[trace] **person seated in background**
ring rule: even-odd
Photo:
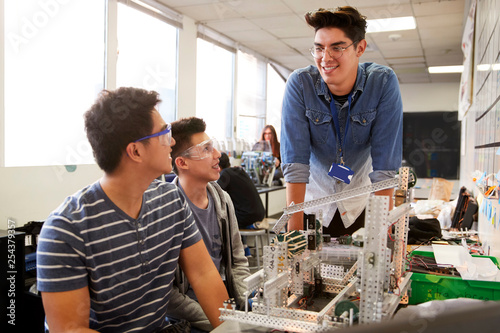
[[[159,175],[171,172],[171,150],[175,143],[171,136],[170,125],[164,122],[155,106],[160,102],[158,93],[135,88],[120,88],[114,91],[103,91],[93,106],[85,114],[85,129],[97,163],[104,173],[102,178],[71,196],[49,216],[43,226],[38,240],[37,263],[37,281],[42,297],[48,328],[52,332],[94,331],[105,332],[165,332],[169,329],[165,314],[170,298],[177,262],[190,281],[203,309],[213,326],[219,326],[219,309],[228,298],[228,293],[206,249],[191,212],[184,198],[174,185],[156,180]]]
[[[221,169],[218,183],[230,196],[234,205],[236,215],[238,223],[239,229],[249,229],[268,228],[262,220],[265,218],[265,209],[261,199],[255,186],[250,177],[242,167],[231,167],[229,158],[227,154],[221,153],[219,160],[219,165]]]
[[[172,134],[177,144],[172,148],[172,165],[177,176],[172,183],[178,186],[192,211],[197,225],[212,260],[223,279],[230,297],[235,299],[237,305],[240,309],[244,308],[246,300],[243,294],[246,290],[243,280],[250,275],[247,258],[245,257],[233,204],[229,195],[216,182],[219,178],[219,158],[221,154],[214,146],[213,142],[205,132],[206,126],[205,122],[200,118],[192,117],[182,119],[172,122]],[[176,274],[176,278],[170,299],[167,316],[174,320],[188,320],[193,328],[204,331],[209,331],[213,329],[213,323],[209,322],[190,284],[191,280],[184,278],[182,266]],[[207,283],[208,289],[212,287]]]

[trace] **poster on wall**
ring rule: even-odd
[[[474,36],[475,17],[476,9],[476,0],[472,0],[470,8],[465,26],[461,45],[464,56],[463,66],[464,66],[461,78],[459,96],[459,102],[458,113],[459,119],[461,121],[471,106],[473,93],[472,88],[473,58]]]

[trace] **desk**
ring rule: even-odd
[[[259,194],[264,194],[265,196],[264,202],[265,212],[265,218],[269,217],[271,210],[272,215],[281,212],[286,206],[286,199],[285,194],[286,186],[270,186],[272,187],[264,186],[257,186],[257,190]],[[276,197],[276,201],[270,210],[269,197],[269,193],[276,191],[284,191],[279,193]]]

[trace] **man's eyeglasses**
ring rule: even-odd
[[[166,124],[166,128],[163,130],[157,133],[149,135],[134,141],[134,143],[155,137],[159,137],[160,144],[167,146],[167,145],[170,146],[171,144],[171,140],[172,136],[171,131],[171,126],[170,124]]]
[[[350,47],[352,45],[356,43],[357,42],[354,42],[349,45],[345,47],[335,46],[331,46],[327,48],[326,49],[319,46],[313,46],[310,50],[311,53],[313,57],[317,59],[321,59],[325,56],[325,52],[328,52],[329,56],[334,59],[338,59],[339,58],[343,55],[343,51]]]
[[[213,139],[209,139],[202,142],[187,149],[179,155],[190,159],[196,160],[200,160],[211,157],[213,156],[213,152],[215,148]]]

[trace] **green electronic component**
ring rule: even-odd
[[[305,236],[298,231],[294,230],[283,234],[279,234],[273,239],[272,243],[281,242],[288,242],[288,258],[290,259],[297,255],[303,253],[307,246],[307,242]]]
[[[345,301],[340,301],[335,307],[335,315],[338,316],[342,315],[345,311],[350,312],[350,309],[353,309],[353,312],[355,316],[359,313],[359,308],[353,302],[348,300],[343,300]]]

